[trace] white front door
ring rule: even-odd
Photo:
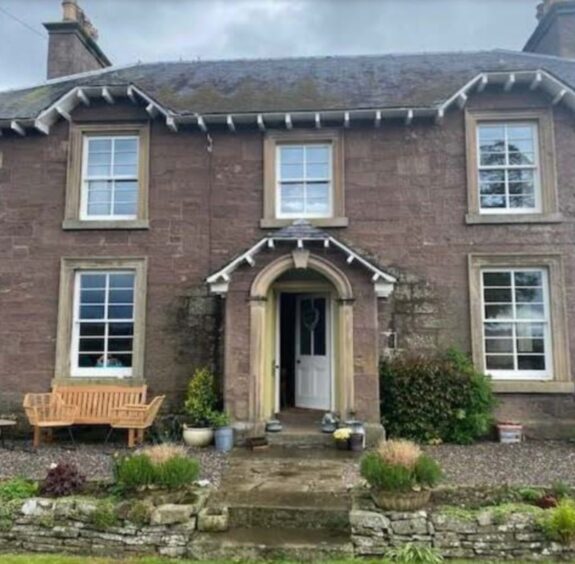
[[[330,321],[328,296],[316,294],[303,294],[297,296],[296,327],[296,378],[295,401],[296,407],[327,410],[331,409],[331,397],[330,334],[329,329]]]

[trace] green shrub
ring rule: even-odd
[[[118,486],[125,489],[133,489],[154,483],[156,471],[153,464],[148,456],[143,454],[135,454],[128,456],[122,457],[116,460],[115,469],[115,479]]]
[[[0,501],[5,502],[24,499],[37,495],[39,488],[37,483],[26,479],[16,477],[0,483]]]
[[[466,444],[487,433],[493,422],[492,413],[495,403],[489,378],[475,370],[470,360],[463,353],[451,348],[446,352],[425,356],[398,356],[382,363],[380,373],[382,422],[391,437],[403,437],[425,442],[436,440]]]
[[[562,481],[558,480],[552,484],[551,491],[553,495],[557,500],[561,500],[566,498],[569,496],[571,489],[569,485]]]
[[[42,495],[53,497],[59,497],[68,496],[80,493],[84,488],[86,480],[85,476],[80,472],[78,468],[74,463],[60,462],[50,468],[45,478],[40,485],[40,491]]]
[[[99,529],[105,530],[117,525],[118,521],[118,516],[117,516],[114,504],[109,500],[100,500],[95,509],[90,516],[90,523]]]
[[[519,488],[517,491],[519,498],[524,502],[533,504],[540,500],[544,495],[542,490],[535,488],[527,487]]]
[[[432,459],[425,455],[421,455],[413,469],[397,464],[389,464],[382,459],[378,452],[374,451],[365,454],[361,459],[360,468],[361,475],[373,488],[386,491],[401,492],[408,492],[419,486],[432,487],[438,482],[441,476],[440,466]]]
[[[562,500],[556,508],[547,510],[541,524],[545,535],[551,540],[567,544],[575,540],[575,503],[570,500]]]
[[[188,385],[185,403],[185,408],[187,415],[188,423],[194,427],[210,427],[216,410],[217,397],[215,392],[214,377],[210,370],[206,368],[197,369]]]
[[[397,562],[403,564],[440,564],[444,560],[440,553],[436,549],[429,547],[419,546],[409,543],[397,548],[393,548],[385,552],[386,558],[393,562]]]
[[[155,474],[154,483],[160,486],[170,489],[177,489],[195,481],[199,474],[199,463],[194,459],[176,456],[160,464],[155,467]]]

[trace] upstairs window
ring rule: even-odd
[[[477,128],[478,164],[480,209],[482,213],[532,213],[541,211],[538,138],[538,128],[535,122],[491,122],[478,124]]]
[[[139,170],[139,140],[137,136],[85,136],[84,141],[84,151],[81,208],[81,220],[131,220],[137,218]]]
[[[149,155],[149,123],[123,124],[99,124],[72,124],[70,131],[70,153],[67,184],[65,217],[63,223],[63,229],[144,229],[149,227],[148,210]]]
[[[289,144],[277,146],[277,217],[282,218],[319,218],[330,217],[332,213],[332,148],[330,144]]]

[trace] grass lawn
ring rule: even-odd
[[[169,564],[195,564],[199,561],[166,559],[153,557],[138,558],[121,560],[106,558],[94,558],[78,556],[24,554],[16,555],[9,555],[0,555],[0,563],[3,564]],[[353,559],[345,560],[323,561],[327,564],[384,564],[388,561],[381,559],[374,560]],[[470,564],[487,563],[496,564],[504,561],[466,560],[449,560],[448,562],[452,564]],[[209,560],[211,561],[201,561],[210,564],[239,564],[243,561],[232,560],[218,561]],[[548,564],[555,561],[546,560],[548,561],[539,561],[539,564]],[[517,564],[522,564],[522,561],[513,561]],[[288,564],[288,561],[280,561],[284,564]]]

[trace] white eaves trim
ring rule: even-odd
[[[362,257],[342,242],[331,236],[322,239],[317,237],[310,238],[302,237],[281,237],[275,238],[271,235],[261,239],[246,251],[234,259],[218,271],[208,277],[206,281],[212,293],[223,295],[227,293],[232,273],[245,262],[252,268],[255,264],[255,255],[265,248],[275,248],[275,243],[286,242],[295,243],[297,248],[304,248],[306,243],[323,243],[324,247],[333,246],[346,254],[348,264],[356,261],[369,271],[377,296],[383,298],[389,297],[397,280]]]
[[[50,128],[58,119],[69,119],[72,111],[81,103],[87,106],[92,98],[102,98],[112,105],[117,98],[126,97],[136,104],[142,103],[151,118],[162,116],[171,132],[179,132],[179,126],[189,125],[198,128],[206,134],[211,126],[220,126],[235,134],[239,126],[251,126],[263,131],[270,127],[289,129],[304,123],[317,128],[339,124],[343,127],[349,127],[358,122],[370,122],[376,127],[380,127],[384,119],[401,120],[409,127],[418,118],[432,119],[438,125],[442,124],[447,110],[454,106],[462,110],[473,92],[482,92],[488,86],[499,85],[502,92],[508,92],[519,86],[526,86],[532,91],[539,89],[547,94],[554,105],[564,103],[575,112],[575,90],[545,70],[540,69],[526,71],[492,71],[479,73],[447,99],[434,107],[410,107],[272,112],[257,112],[214,114],[200,114],[192,112],[188,114],[177,114],[156,101],[135,85],[81,86],[74,87],[34,118],[6,120],[0,124],[0,134],[3,127],[20,133],[20,128],[34,128],[45,134],[49,134]]]

